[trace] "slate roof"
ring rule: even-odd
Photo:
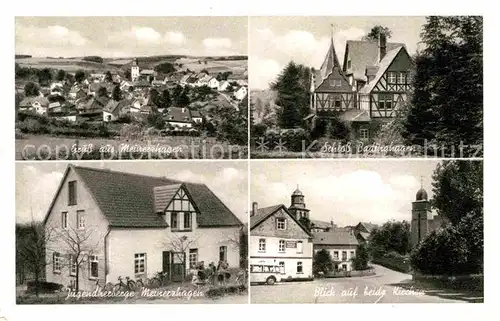
[[[200,212],[197,216],[197,226],[202,227],[242,226],[242,223],[206,185],[179,181],[161,177],[155,177],[94,168],[91,168],[69,165],[67,172],[71,166],[83,182],[97,203],[101,211],[108,221],[111,227],[134,228],[163,228],[168,226],[163,217],[155,213],[154,200],[154,187],[176,184],[183,184],[196,207]]]
[[[333,229],[327,232],[320,232],[314,233],[313,244],[332,245],[358,245],[359,243],[353,233],[347,230],[343,229]]]
[[[277,211],[282,208],[290,217],[292,219],[310,236],[312,236],[312,234],[304,228],[298,220],[292,215],[291,216],[289,212],[285,205],[281,204],[276,205],[263,208],[258,208],[254,214],[250,216],[250,229],[252,229],[268,218],[271,215]]]
[[[316,220],[311,219],[310,222],[315,226],[313,227],[322,228],[333,228],[332,224],[329,222],[322,221]]]
[[[341,66],[338,59],[335,49],[333,41],[331,38],[331,42],[330,47],[320,68],[318,71],[321,78],[321,81],[327,77],[331,72],[335,66]]]
[[[350,40],[346,42],[346,48],[344,56],[344,71],[348,74],[352,74],[356,80],[362,80],[366,81],[365,71],[367,66],[373,66],[378,65],[378,55],[379,49],[377,41],[354,41]],[[402,43],[388,43],[386,45],[386,49],[387,53],[396,48],[406,46]],[[348,52],[351,59],[351,68],[347,69],[347,56]]]
[[[165,121],[180,122],[186,122],[190,123],[192,121],[190,112],[188,108],[174,107],[170,107],[164,117]]]

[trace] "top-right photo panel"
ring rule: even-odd
[[[377,17],[317,16],[275,17],[249,17],[249,80],[251,113],[250,150],[252,158],[384,158],[388,157],[433,158],[483,158],[483,18],[479,16],[439,16]]]

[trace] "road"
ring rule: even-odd
[[[378,265],[374,265],[376,274],[372,276],[329,279],[318,279],[307,282],[294,282],[278,283],[272,286],[264,285],[251,285],[251,303],[446,303],[483,302],[482,294],[473,294],[444,289],[433,289],[415,284],[411,279],[411,275],[394,271]]]

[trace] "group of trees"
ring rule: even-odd
[[[380,227],[375,228],[370,235],[368,250],[372,258],[378,258],[383,256],[388,253],[393,252],[397,253],[400,255],[406,255],[411,251],[410,240],[410,224],[406,221],[390,221],[385,223]]]
[[[431,233],[415,247],[411,255],[411,265],[418,271],[429,274],[454,274],[483,273],[484,234],[483,207],[483,163],[478,161],[463,161],[451,160],[445,161],[438,165],[433,174],[433,190],[434,196],[431,203],[434,209],[449,221],[448,225]]]
[[[326,275],[330,273],[335,271],[335,263],[330,253],[327,249],[321,249],[314,254],[313,261],[313,274],[317,275],[320,274]],[[360,244],[357,248],[355,257],[351,259],[353,270],[365,270],[369,268],[369,254],[367,248],[365,244]]]
[[[422,145],[424,140],[441,145],[452,146],[458,146],[462,141],[464,145],[482,145],[483,139],[483,21],[481,16],[434,16],[428,17],[421,36],[426,48],[418,52],[415,58],[415,72],[413,82],[414,90],[411,99],[411,106],[404,122],[405,126],[402,135],[409,143]]]

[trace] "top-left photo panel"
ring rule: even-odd
[[[197,159],[248,159],[248,94],[247,17],[15,17],[15,160],[40,160]]]

